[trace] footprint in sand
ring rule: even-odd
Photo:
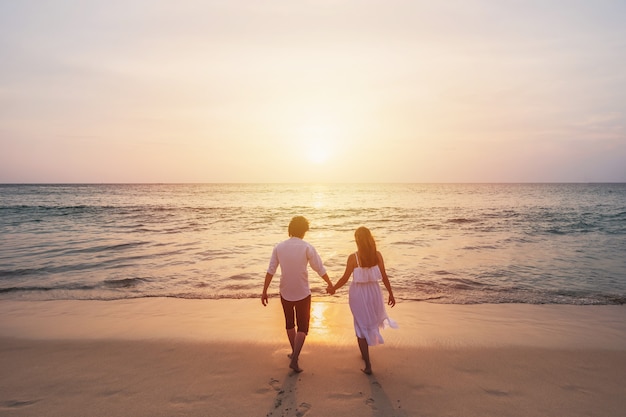
[[[8,400],[10,401],[5,401],[1,403],[0,404],[0,408],[10,409],[14,409],[26,407],[30,406],[38,402],[40,400],[28,400],[24,401],[14,400]]]
[[[338,399],[349,399],[361,397],[363,396],[363,392],[354,392],[352,393],[337,393],[329,394],[330,399],[331,398]]]
[[[590,391],[583,387],[575,385],[564,385],[560,387],[562,388],[562,389],[567,391],[571,391],[584,394],[588,394],[591,392]]]
[[[175,396],[170,399],[170,403],[180,405],[193,405],[199,403],[204,403],[208,402],[212,399],[210,395],[196,395],[194,396]]]
[[[296,410],[296,417],[303,417],[311,408],[312,407],[311,404],[304,402],[300,404]]]
[[[507,391],[505,391],[497,389],[492,389],[482,388],[484,392],[485,392],[489,395],[501,397],[508,396],[511,394]]]
[[[280,382],[277,380],[273,378],[271,378],[269,384],[275,391],[280,391],[281,389]]]

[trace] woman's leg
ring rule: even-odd
[[[364,338],[358,338],[357,336],[358,344],[362,358],[363,359],[365,363],[365,368],[361,370],[368,375],[372,373],[370,360],[369,353],[369,347],[366,339]]]

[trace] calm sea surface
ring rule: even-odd
[[[259,298],[272,247],[287,236],[287,225],[293,215],[304,215],[311,221],[311,229],[304,238],[317,248],[334,282],[342,275],[347,256],[355,250],[353,231],[362,224],[373,230],[398,299],[460,304],[493,303],[625,304],[626,300],[626,184],[369,184],[341,185],[245,184],[181,184],[177,185],[0,185],[0,299],[95,299],[102,300],[160,296],[184,298]],[[310,275],[314,296],[329,300],[345,301],[345,290],[333,297],[324,294],[324,283],[312,270]],[[270,289],[277,294],[277,276]]]

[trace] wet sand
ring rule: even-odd
[[[288,346],[283,327],[279,301],[273,298],[265,309],[258,300],[208,300],[142,299],[118,301],[0,301],[0,416],[125,416],[330,416],[621,416],[626,408],[626,306],[451,305],[405,302],[388,311],[401,327],[382,331],[387,343],[371,348],[374,375],[363,375],[348,306],[340,301],[330,303],[314,300],[311,330],[299,363],[305,372],[294,374],[288,367]]]

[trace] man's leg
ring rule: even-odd
[[[299,357],[308,333],[310,318],[311,296],[309,296],[304,299],[296,302],[295,308],[298,327],[294,340],[293,351],[290,366],[295,372],[302,372],[302,369],[299,367],[298,362]]]
[[[298,362],[299,356],[305,341],[306,337],[306,333],[297,331],[294,343],[294,348],[291,359],[290,367],[296,372],[302,372],[302,369],[299,367]]]
[[[281,297],[281,303],[283,308],[285,320],[286,327],[286,331],[291,348],[293,352],[289,355],[290,359],[293,355],[295,343],[296,336],[295,319],[295,312],[294,314],[295,303],[286,300]]]
[[[289,355],[290,359],[292,357],[294,352],[294,348],[296,336],[296,331],[295,327],[286,330],[287,334],[291,347],[292,351]]]

